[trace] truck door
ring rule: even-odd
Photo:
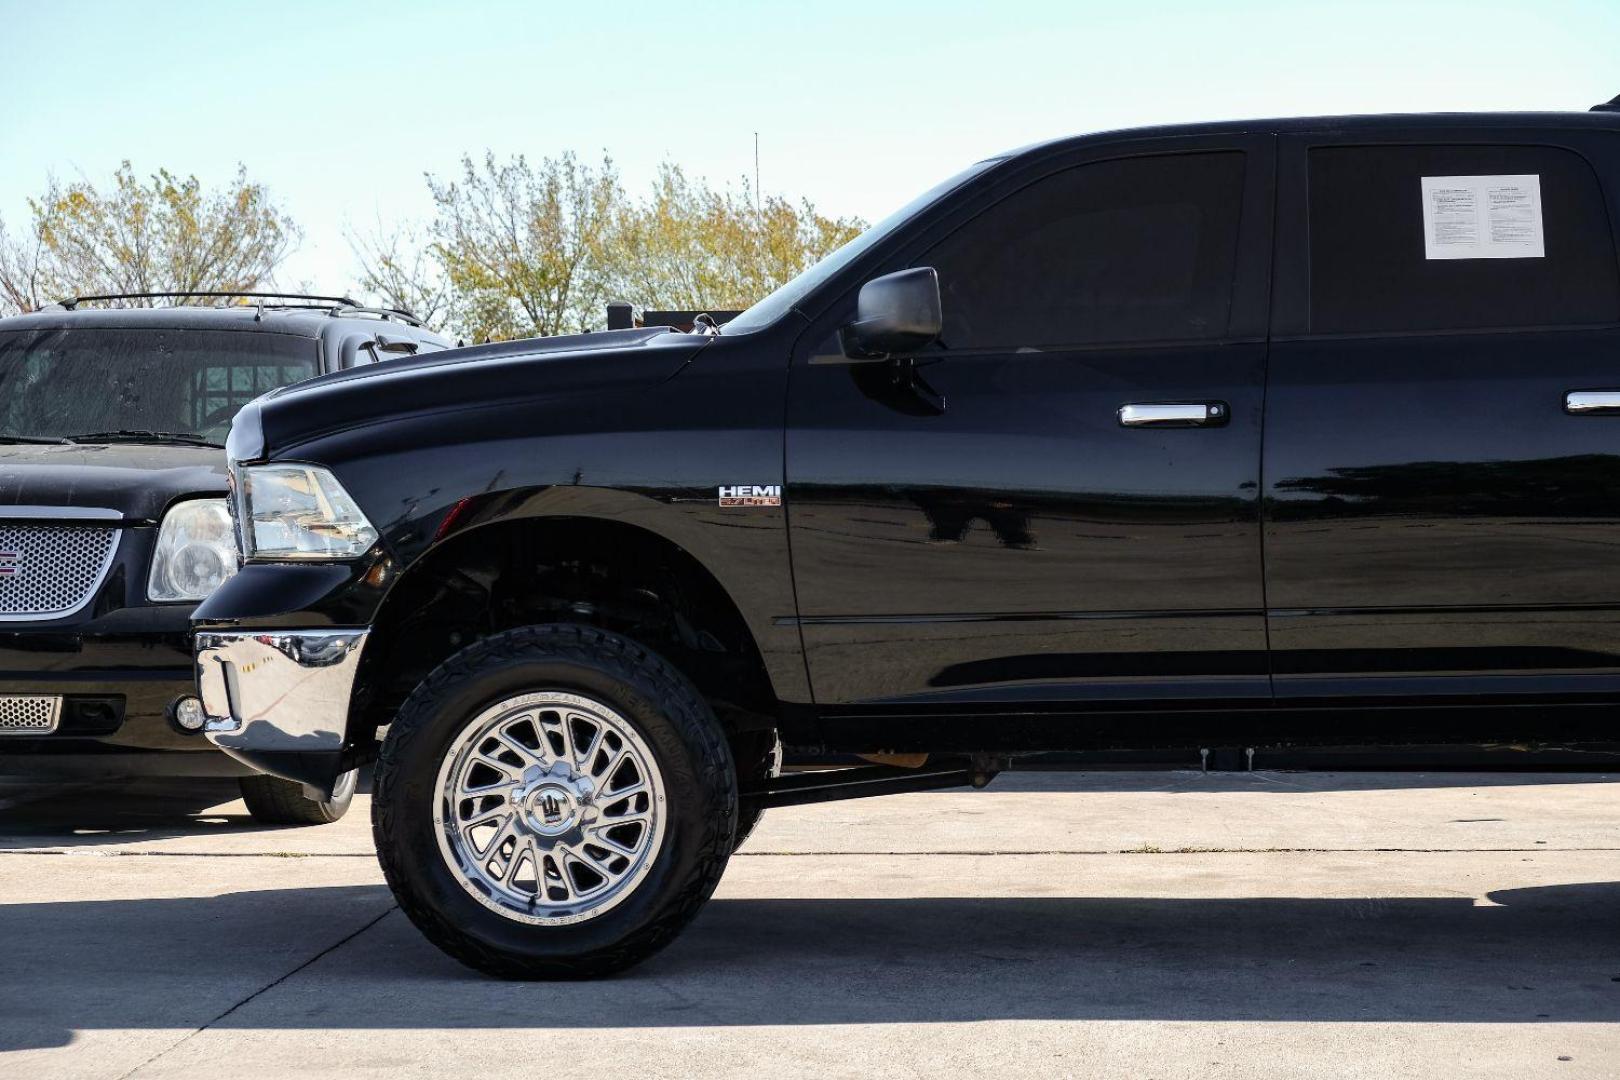
[[[1281,142],[1277,286],[1264,441],[1266,579],[1277,704],[1388,698],[1464,702],[1535,693],[1605,693],[1620,688],[1620,400],[1582,392],[1620,390],[1620,294],[1613,227],[1618,207],[1598,176],[1616,176],[1612,135],[1552,131],[1506,132],[1471,130],[1289,136]]]
[[[991,172],[988,182],[877,273],[933,265],[940,274],[945,327],[941,342],[907,365],[847,363],[834,333],[853,313],[853,294],[811,327],[793,361],[787,444],[789,527],[802,633],[817,704],[962,709],[1057,703],[1066,708],[1152,702],[1263,701],[1269,697],[1259,562],[1258,485],[1273,168],[1270,137],[1137,141]]]

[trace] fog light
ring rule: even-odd
[[[172,716],[175,724],[184,731],[194,733],[202,730],[206,719],[201,701],[195,696],[187,696],[177,699],[172,708]]]

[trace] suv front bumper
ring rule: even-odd
[[[204,730],[209,740],[230,755],[261,770],[319,786],[331,783],[345,741],[351,696],[368,629],[247,631],[243,632],[198,631],[195,636],[197,683],[206,718]]]
[[[180,699],[196,695],[189,619],[193,608],[185,604],[148,604],[144,597],[146,572],[132,573],[136,563],[117,563],[104,596],[108,604],[119,604],[118,584],[139,577],[121,596],[123,605],[77,617],[41,621],[0,621],[0,695],[41,696],[61,699],[60,721],[54,731],[10,730],[0,734],[0,776],[243,775],[244,767],[216,752],[202,736],[184,731],[171,721],[173,708]],[[121,552],[136,552],[139,546],[127,536]]]

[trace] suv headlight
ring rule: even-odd
[[[195,499],[174,504],[162,518],[149,575],[147,595],[154,602],[180,601],[201,601],[237,571],[236,549],[226,499]]]
[[[329,471],[322,468],[303,464],[271,464],[240,467],[237,478],[240,513],[239,532],[245,558],[304,560],[341,559],[361,556],[376,542],[378,535],[358,506]]]

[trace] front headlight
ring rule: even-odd
[[[237,570],[236,548],[226,502],[222,499],[194,499],[175,504],[163,517],[150,570],[147,593],[149,599],[156,602],[203,600]]]
[[[283,559],[340,559],[360,556],[372,547],[379,535],[330,471],[314,466],[295,464],[270,464],[240,467],[237,479],[241,511],[240,536],[246,558]]]

